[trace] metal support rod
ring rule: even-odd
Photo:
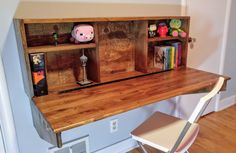
[[[138,144],[141,148],[143,152],[144,153],[148,153],[142,144],[143,143],[141,143],[137,141]]]

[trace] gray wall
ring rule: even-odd
[[[47,153],[47,149],[52,146],[46,142],[39,137],[34,127],[31,115],[31,111],[29,103],[29,97],[25,94],[23,82],[19,57],[16,41],[15,32],[14,27],[12,22],[10,22],[6,25],[7,27],[5,32],[6,34],[6,38],[4,38],[3,48],[1,56],[3,59],[4,67],[6,75],[8,87],[14,119],[20,151],[22,153]],[[67,141],[75,139],[86,135],[90,135],[90,148],[92,152],[103,148],[118,142],[126,139],[130,137],[129,132],[149,116],[153,111],[158,110],[171,114],[174,109],[173,106],[173,102],[165,102],[160,103],[156,104],[137,109],[99,121],[77,128],[68,131],[62,134],[63,141]],[[109,121],[115,118],[119,120],[119,128],[118,132],[111,134],[109,130]],[[14,14],[15,8],[9,8]],[[8,20],[9,15],[3,18]],[[18,4],[16,0],[14,4]]]
[[[227,88],[227,92],[223,92],[221,99],[236,95],[236,38],[235,34],[236,20],[236,1],[234,0],[232,0],[230,16],[229,30],[227,43],[226,50],[224,68],[224,72],[223,74],[231,77],[231,79],[229,83]]]

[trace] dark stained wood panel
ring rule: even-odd
[[[151,16],[147,17],[109,17],[87,18],[72,18],[54,19],[22,19],[24,23],[30,24],[35,23],[58,23],[75,22],[94,22],[92,21],[99,22],[116,21],[135,21],[140,20],[138,21],[145,20],[158,20],[173,19],[177,18],[178,19],[188,19],[191,17],[187,16]]]
[[[53,53],[55,54],[48,53],[47,56],[47,80],[49,88],[49,89],[53,86],[59,86],[61,85],[75,82],[81,79],[82,78],[81,69],[81,63],[79,57],[81,56],[81,52],[79,51],[70,51],[72,52],[67,52]]]
[[[75,50],[91,48],[96,48],[96,44],[95,43],[79,44],[74,44],[68,43],[66,44],[61,44],[56,46],[54,45],[39,46],[33,47],[27,47],[26,52],[31,53],[37,53],[42,52],[46,53],[53,52],[68,51]]]
[[[38,97],[34,97],[33,100],[38,108],[52,128],[55,133],[61,132],[73,128],[98,120],[127,111],[153,103],[176,96],[189,93],[211,87],[217,82],[219,75],[189,68],[181,68],[181,69],[169,71],[131,79],[113,83],[75,91],[61,94],[53,94],[46,96]],[[231,78],[225,77],[226,81]]]
[[[98,46],[99,46],[100,68],[101,80],[104,75],[105,75],[121,73],[125,72],[134,71],[135,69],[135,64],[134,60],[135,56],[135,23],[130,21],[131,22],[104,22],[98,23],[98,27],[99,37],[98,35],[99,42]]]

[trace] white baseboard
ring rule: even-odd
[[[218,109],[217,107],[216,111],[220,111],[229,107],[235,104],[236,104],[236,95],[234,95],[223,99],[219,101],[218,105]]]
[[[108,147],[102,149],[94,152],[95,153],[126,153],[131,150],[137,147],[137,142],[131,138],[129,138],[125,140],[117,143]]]

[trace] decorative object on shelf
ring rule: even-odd
[[[54,31],[53,35],[54,41],[54,45],[57,46],[58,44],[59,31],[58,33],[59,29],[57,25],[54,25],[53,27]]]
[[[156,24],[150,24],[148,28],[149,36],[149,38],[152,38],[156,36],[157,27]]]
[[[82,64],[83,70],[82,69],[83,73],[83,79],[77,83],[82,86],[85,85],[92,83],[93,82],[87,79],[86,64],[88,60],[87,56],[85,56],[84,51],[84,49],[82,49],[82,57],[81,55],[80,60]]]
[[[32,78],[34,93],[35,96],[39,96],[46,95],[48,94],[48,90],[46,78],[45,65],[45,57],[44,53],[37,53],[35,54],[30,54],[29,56],[30,60],[30,64],[31,68]]]
[[[185,38],[187,34],[186,35],[186,31],[185,33],[181,28],[180,30],[182,23],[180,19],[172,19],[169,24],[170,26],[170,30],[169,31],[170,35],[175,37],[179,36],[183,38]]]
[[[157,33],[158,32],[160,37],[166,37],[166,36],[168,32],[168,28],[166,24],[167,23],[160,23],[158,27]]]
[[[80,24],[76,26],[75,25],[71,33],[72,36],[70,40],[75,43],[77,44],[78,43],[88,42],[92,40],[93,40],[94,36],[94,30],[92,26],[87,24]]]

